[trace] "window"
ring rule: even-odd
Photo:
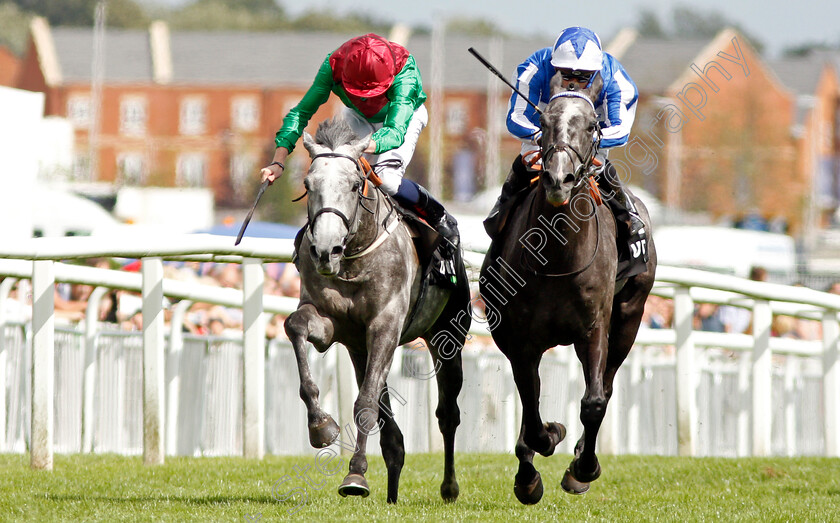
[[[143,154],[136,152],[126,152],[124,153],[119,153],[117,157],[117,183],[129,186],[141,186],[145,184],[145,178]]]
[[[180,107],[179,129],[181,134],[186,135],[199,135],[206,133],[206,124],[207,116],[206,99],[199,97],[189,97],[182,100]]]
[[[80,153],[78,152],[74,154],[72,168],[71,178],[75,181],[93,181],[90,163],[90,157],[88,152]]]
[[[259,124],[259,103],[257,97],[243,97],[233,98],[231,106],[231,120],[233,129],[239,131],[256,131]]]
[[[67,101],[67,117],[76,129],[86,129],[90,127],[92,114],[91,115],[92,108],[90,95],[85,94],[76,94],[69,97]]]
[[[176,168],[176,185],[180,187],[202,188],[205,187],[205,181],[206,159],[205,155],[201,153],[185,153],[178,156]]]
[[[234,192],[235,199],[245,201],[252,196],[253,182],[258,179],[256,172],[256,157],[252,154],[242,153],[233,155],[230,162],[230,167],[231,185]]]
[[[134,136],[142,136],[146,134],[147,116],[147,102],[144,97],[136,96],[125,97],[121,100],[120,109],[120,133],[125,135]]]
[[[462,135],[465,133],[467,125],[467,110],[464,103],[461,101],[454,101],[446,104],[446,113],[445,117],[446,127],[446,132],[451,135]]]

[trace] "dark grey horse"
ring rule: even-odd
[[[439,394],[436,412],[444,441],[445,460],[441,496],[452,502],[459,494],[454,468],[454,435],[461,418],[456,399],[462,386],[461,350],[470,324],[468,283],[460,253],[456,253],[459,285],[454,289],[431,286],[421,293],[421,265],[409,230],[391,203],[366,177],[358,160],[370,137],[357,138],[343,120],[335,119],[320,124],[314,139],[305,132],[303,142],[313,160],[304,184],[308,193],[308,229],[300,246],[301,299],[297,310],[285,321],[285,329],[293,345],[299,369],[301,397],[307,407],[310,444],[317,449],[331,445],[339,435],[339,425],[319,406],[319,391],[310,374],[306,354],[307,340],[321,353],[337,342],[347,346],[360,390],[354,405],[354,417],[358,430],[355,450],[349,465],[349,472],[339,488],[339,494],[367,496],[370,492],[364,475],[367,470],[366,443],[371,430],[381,430],[381,448],[388,475],[388,502],[397,502],[399,479],[405,456],[403,437],[391,411],[386,379],[397,346],[420,337],[426,340],[434,362]],[[422,304],[414,310],[422,293]]]
[[[559,73],[552,84],[553,96],[541,119],[543,167],[539,184],[512,213],[505,228],[492,243],[481,270],[481,291],[494,341],[510,362],[523,409],[521,430],[515,450],[519,463],[513,492],[522,503],[538,503],[543,493],[542,479],[532,463],[535,451],[549,457],[566,434],[565,426],[555,422],[543,423],[539,411],[540,379],[538,371],[543,352],[558,345],[573,345],[583,368],[586,390],[581,402],[580,418],[585,431],[577,444],[574,457],[561,483],[564,489],[575,494],[588,491],[589,483],[600,476],[600,468],[595,452],[596,438],[613,390],[614,375],[630,351],[639,327],[645,302],[654,281],[656,255],[652,239],[648,245],[650,255],[645,272],[616,283],[617,254],[616,221],[605,203],[601,203],[588,174],[599,135],[593,102],[600,87],[600,76],[590,91],[563,91]],[[633,197],[639,211],[650,232],[650,218],[644,205]]]

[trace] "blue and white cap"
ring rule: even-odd
[[[565,68],[584,71],[596,71],[602,68],[602,54],[600,38],[590,29],[579,27],[569,27],[560,34],[554,45],[551,62],[555,68]]]

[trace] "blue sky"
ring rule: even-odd
[[[822,42],[837,45],[840,41],[840,3],[836,0],[720,0],[704,0],[703,4],[662,0],[646,0],[625,2],[620,0],[572,1],[556,0],[532,0],[520,4],[513,0],[422,0],[414,2],[403,2],[376,0],[282,0],[281,3],[289,14],[296,15],[310,8],[327,8],[340,14],[356,10],[382,20],[431,26],[436,18],[460,17],[489,19],[508,32],[529,35],[545,35],[548,41],[566,26],[579,25],[590,27],[605,39],[609,39],[622,27],[635,25],[641,8],[651,9],[659,15],[661,21],[668,21],[673,6],[688,4],[701,11],[716,11],[738,24],[764,44],[767,51],[772,57],[785,47],[803,43]],[[184,4],[189,0],[140,0],[149,3],[175,5]]]

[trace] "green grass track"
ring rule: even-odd
[[[739,459],[638,456],[601,456],[602,477],[593,483],[590,492],[580,497],[563,493],[559,483],[571,456],[563,455],[535,460],[545,482],[545,494],[539,505],[523,506],[513,497],[512,486],[517,463],[514,456],[497,454],[457,454],[456,463],[461,494],[456,503],[445,504],[439,496],[443,457],[436,454],[407,455],[397,506],[385,503],[386,479],[381,456],[371,456],[367,477],[372,491],[369,498],[340,498],[336,489],[346,472],[347,458],[336,458],[330,463],[316,463],[315,456],[281,457],[269,456],[262,460],[235,458],[168,458],[162,466],[143,466],[142,458],[107,455],[57,455],[53,472],[30,470],[28,455],[4,454],[0,456],[0,520],[5,521],[366,521],[587,521],[835,521],[840,521],[840,459],[818,458],[761,458]],[[325,475],[321,470],[335,470],[334,475]]]

